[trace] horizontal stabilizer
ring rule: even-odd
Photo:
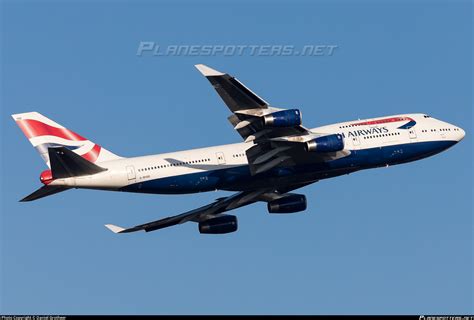
[[[52,174],[54,179],[74,177],[95,174],[107,170],[87,160],[70,150],[65,147],[59,147],[55,148],[48,148],[49,157],[51,166]]]
[[[60,186],[44,186],[39,189],[35,191],[31,194],[20,200],[20,202],[26,202],[35,200],[48,196],[70,189],[71,188]]]

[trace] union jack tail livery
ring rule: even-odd
[[[97,163],[114,160],[122,158],[103,148],[99,145],[64,127],[41,114],[37,112],[27,112],[29,113],[14,114],[12,117],[28,139],[32,145],[36,148],[40,155],[49,167],[51,167],[48,152],[48,148],[55,147],[65,147],[89,161],[93,163]]]

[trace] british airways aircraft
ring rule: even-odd
[[[237,218],[225,212],[260,201],[267,203],[269,213],[281,214],[303,211],[307,208],[306,196],[291,192],[321,180],[351,173],[359,170],[396,165],[426,158],[449,148],[464,138],[465,132],[459,127],[436,119],[424,114],[405,114],[345,122],[309,129],[302,126],[302,112],[297,109],[282,109],[274,107],[253,92],[234,77],[201,64],[195,66],[207,78],[232,113],[227,119],[245,142],[163,154],[128,158],[121,157],[36,112],[11,115],[50,169],[43,171],[40,176],[42,187],[20,201],[31,201],[73,188],[81,188],[128,192],[160,194],[185,194],[218,190],[235,191],[233,195],[220,198],[205,206],[177,215],[129,228],[123,228],[109,224],[105,226],[115,233],[125,233],[143,230],[147,232],[191,221],[198,223],[200,233],[211,234],[222,234],[237,231]]]

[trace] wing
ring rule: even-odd
[[[194,65],[212,84],[217,92],[232,112],[247,109],[265,109],[269,107],[269,104],[249,89],[238,80],[230,75],[220,72],[202,64]]]
[[[148,232],[176,225],[191,221],[198,222],[206,220],[227,211],[256,202],[264,194],[268,193],[268,190],[257,190],[253,191],[239,192],[228,197],[219,198],[215,202],[193,210],[175,216],[169,217],[151,222],[126,229],[114,225],[108,224],[105,226],[115,233],[128,233],[143,230]]]
[[[252,175],[262,173],[278,166],[290,166],[299,164],[307,160],[307,144],[314,140],[327,134],[315,133],[302,126],[301,112],[296,109],[284,109],[274,108],[235,78],[227,74],[220,72],[202,64],[197,64],[196,68],[206,77],[233,114],[228,119],[245,141],[255,143],[252,147],[248,149],[246,153]],[[312,161],[325,161],[346,156],[351,152],[341,150],[331,150],[311,155]],[[332,137],[343,142],[342,136]]]
[[[209,81],[233,114],[228,119],[241,136],[247,141],[272,138],[277,137],[310,133],[307,129],[299,125],[291,127],[274,127],[270,130],[261,130],[266,128],[260,124],[264,116],[280,111],[284,111],[284,109],[275,108],[248,88],[237,79],[227,74],[220,72],[202,64],[194,65]]]
[[[303,183],[291,185],[276,190],[262,189],[251,191],[244,191],[236,193],[230,196],[217,199],[212,203],[196,209],[177,215],[128,228],[124,228],[110,224],[105,225],[108,229],[115,233],[127,233],[141,231],[149,232],[180,224],[191,221],[196,222],[201,222],[218,216],[225,212],[244,206],[249,205],[258,201],[268,202],[290,195],[288,192],[311,184],[317,181],[312,181]]]

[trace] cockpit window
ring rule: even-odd
[[[430,116],[428,115],[424,115],[424,118],[430,118]]]

